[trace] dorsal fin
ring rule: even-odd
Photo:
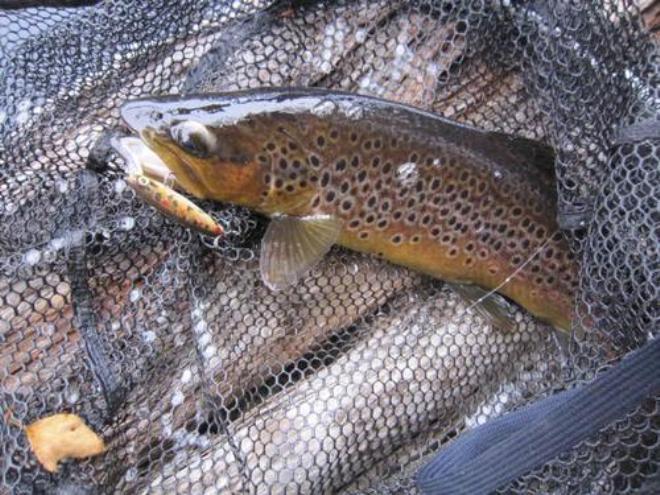
[[[528,171],[529,173],[538,174],[539,178],[546,182],[548,187],[554,187],[555,181],[555,153],[552,147],[542,142],[518,136],[509,135],[504,133],[496,132],[490,132],[487,137],[492,140],[494,150],[501,148],[506,149],[512,156],[516,157],[516,166]]]

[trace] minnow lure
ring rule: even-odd
[[[159,158],[138,139],[130,137],[112,138],[111,144],[123,157],[127,163],[128,174],[125,179],[127,183],[141,199],[161,212],[184,226],[194,229],[202,233],[215,236],[223,234],[224,230],[214,219],[191,201],[167,185],[179,186],[172,174]]]
[[[375,98],[318,89],[263,89],[234,93],[185,97],[162,97],[130,101],[122,107],[122,117],[174,174],[178,185],[196,197],[243,205],[272,218],[261,247],[261,276],[270,288],[280,288],[292,283],[335,244],[370,254],[453,283],[469,284],[507,296],[537,316],[562,329],[569,330],[577,281],[576,262],[556,224],[552,154],[546,146],[524,139],[471,128],[410,107]]]

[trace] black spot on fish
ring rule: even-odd
[[[325,138],[322,136],[318,136],[316,140],[318,146],[321,147],[321,148],[325,146]]]
[[[329,203],[333,201],[334,201],[335,197],[336,197],[335,192],[331,191],[328,191],[325,196],[326,201]]]
[[[288,162],[283,158],[282,157],[279,161],[279,166],[282,170],[286,170],[288,166]]]
[[[262,163],[267,163],[268,161],[268,157],[264,155],[258,155],[258,160]]]
[[[400,244],[403,240],[403,239],[402,235],[398,234],[396,234],[391,238],[391,242],[396,245]]]
[[[350,137],[350,141],[352,142],[356,142],[358,140],[358,136],[355,132],[351,132]]]
[[[344,181],[346,182],[343,182],[340,188],[341,193],[343,194],[347,193],[350,188],[350,184],[348,181]]]
[[[367,172],[363,170],[361,170],[357,175],[357,180],[358,182],[362,182],[366,180],[367,176]]]
[[[360,163],[359,156],[355,155],[354,155],[351,161],[351,164],[353,168],[357,168],[358,167]]]
[[[274,187],[277,189],[281,189],[283,186],[283,180],[279,178],[275,180]]]
[[[312,154],[309,158],[310,164],[314,167],[318,168],[321,164],[320,160],[317,156]]]
[[[330,138],[333,140],[337,140],[339,136],[339,132],[335,129],[333,129],[330,133]]]
[[[326,187],[329,183],[330,179],[330,174],[328,171],[324,171],[322,175],[320,184],[322,187]]]
[[[266,145],[267,150],[272,151],[274,151],[276,149],[276,145],[274,143],[270,142],[269,141]]]
[[[336,162],[335,167],[336,171],[340,172],[346,169],[346,161],[345,159],[341,159]]]
[[[342,209],[345,211],[347,211],[351,209],[352,207],[352,202],[348,200],[344,200],[342,203]]]
[[[295,188],[292,184],[288,184],[285,188],[286,191],[290,193],[294,191],[295,189]]]
[[[377,156],[372,159],[372,166],[373,168],[377,168],[380,164],[380,157]]]
[[[367,231],[363,231],[359,233],[359,238],[363,240],[368,238],[369,236],[369,232]]]

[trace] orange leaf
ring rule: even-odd
[[[34,454],[45,469],[50,472],[56,472],[58,468],[58,461],[67,458],[84,458],[102,453],[106,449],[103,440],[92,430],[88,427],[80,417],[74,414],[61,413],[36,420],[25,428],[27,437]]]

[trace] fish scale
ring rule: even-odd
[[[162,158],[178,178],[189,180],[188,189],[199,197],[242,204],[268,216],[331,219],[341,226],[336,242],[350,249],[365,252],[450,282],[474,284],[486,290],[496,290],[562,330],[570,328],[576,280],[576,263],[556,224],[551,155],[545,147],[532,141],[466,127],[404,105],[345,93],[308,89],[300,90],[264,90],[182,99],[155,99],[138,101],[125,107],[124,118]],[[171,127],[188,123],[206,126],[210,153],[187,150]],[[288,266],[287,251],[296,256],[308,245],[303,241],[291,250],[278,250],[269,266]],[[282,244],[288,242],[285,236],[269,236]]]
[[[322,126],[315,117],[304,126],[314,130],[315,139],[300,131],[301,125],[279,126],[283,132],[273,134],[262,150],[273,170],[264,182],[273,188],[268,193],[280,197],[304,195],[308,185],[316,184],[312,199],[301,208],[301,214],[330,214],[342,218],[346,226],[340,241],[342,245],[360,251],[369,252],[426,273],[455,281],[471,281],[486,287],[497,287],[536,251],[544,246],[542,255],[534,258],[516,275],[517,279],[530,281],[531,291],[546,290],[558,286],[569,292],[574,291],[575,283],[570,253],[552,221],[547,218],[546,208],[553,207],[552,197],[530,181],[519,182],[519,174],[499,174],[487,160],[467,150],[449,146],[442,150],[426,147],[413,136],[396,137],[394,129],[388,133],[358,132],[359,123],[334,121],[332,126]],[[502,292],[515,298],[515,294],[506,286]],[[567,277],[557,279],[560,273]]]

